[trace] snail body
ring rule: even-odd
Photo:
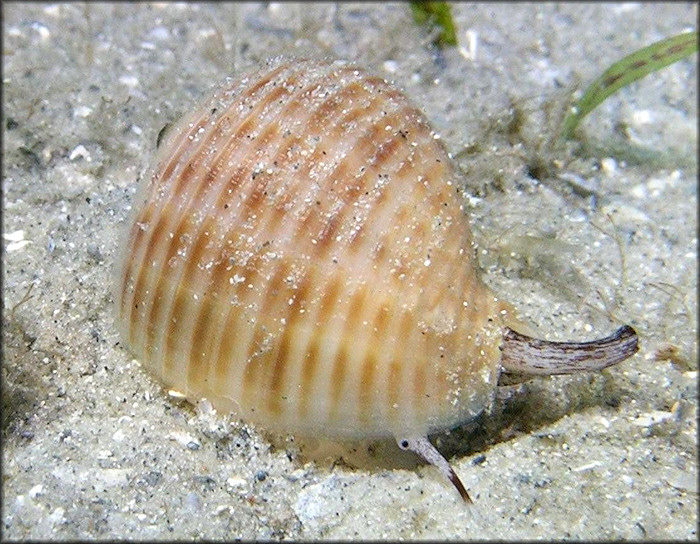
[[[447,429],[476,416],[492,401],[501,372],[527,373],[533,356],[544,373],[563,373],[571,357],[560,358],[554,343],[533,344],[512,329],[519,329],[512,307],[480,282],[473,261],[473,246],[463,200],[463,184],[450,159],[421,112],[391,84],[342,62],[278,59],[253,74],[221,84],[205,102],[168,129],[150,171],[142,183],[122,247],[116,287],[117,321],[128,347],[160,380],[194,400],[205,396],[218,409],[281,432],[338,437],[396,437],[401,447],[411,449],[438,467],[460,488],[448,464],[426,439],[431,432]],[[611,341],[614,353],[603,350],[594,365],[578,363],[585,370],[608,366],[636,352],[636,335],[628,328]],[[561,361],[557,371],[547,372],[547,366],[543,349]]]

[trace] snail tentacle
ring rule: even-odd
[[[550,375],[571,374],[577,372],[598,371],[618,363],[628,358],[638,351],[638,336],[632,327],[625,325],[608,337],[588,342],[553,342],[530,337],[507,328],[503,337],[501,364],[504,373],[513,374]]]
[[[415,453],[426,462],[438,468],[446,478],[450,480],[457,490],[464,501],[471,504],[472,500],[458,476],[452,467],[442,454],[434,447],[427,437],[423,436],[406,438],[408,437],[397,438],[397,442],[400,448],[404,450],[409,450]]]

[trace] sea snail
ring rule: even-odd
[[[501,373],[560,374],[601,369],[621,361],[637,352],[637,334],[627,325],[603,340],[578,344],[540,341],[521,334],[511,306],[494,295],[479,279],[473,261],[473,246],[463,200],[463,181],[422,113],[395,87],[344,62],[276,58],[254,74],[224,81],[205,102],[170,127],[162,137],[153,166],[142,182],[122,246],[115,298],[121,335],[136,357],[168,386],[183,392],[191,400],[206,397],[219,411],[232,411],[244,419],[281,432],[344,438],[394,436],[401,448],[409,449],[442,470],[468,502],[470,497],[447,461],[426,438],[430,433],[452,428],[477,416],[492,402]]]

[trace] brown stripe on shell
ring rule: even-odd
[[[318,309],[316,328],[312,338],[308,356],[303,366],[299,387],[299,402],[298,417],[303,418],[308,417],[309,404],[312,399],[323,396],[323,392],[315,390],[319,359],[321,351],[321,342],[330,343],[329,339],[332,338],[329,328],[334,325],[333,320],[334,312],[341,300],[343,286],[342,281],[337,273],[332,275],[324,288]],[[324,365],[329,365],[332,358],[323,361]],[[314,413],[318,418],[318,410]]]
[[[390,320],[389,309],[386,305],[380,304],[377,308],[374,318],[370,325],[371,329],[368,333],[369,338],[367,350],[362,363],[361,378],[358,403],[360,408],[359,417],[359,422],[368,427],[372,425],[371,417],[386,418],[385,408],[382,404],[381,393],[386,384],[379,381],[382,377],[387,360],[387,352],[388,344],[386,336],[387,328]]]
[[[219,306],[214,299],[204,297],[201,302],[201,307],[194,326],[187,370],[187,378],[188,390],[197,392],[207,390],[210,373],[210,366],[213,366],[213,360],[212,356],[213,346],[211,341],[207,336],[207,330],[212,326],[215,319],[215,314],[221,311]]]
[[[240,388],[238,395],[242,400],[242,404],[246,406],[255,406],[261,413],[265,413],[265,391],[262,386],[271,354],[275,348],[276,332],[259,326],[251,327],[254,331],[249,343],[243,347],[243,355],[236,361],[243,366]],[[293,288],[288,279],[293,271],[288,261],[283,259],[278,262],[266,293],[259,292],[262,297],[259,301],[253,302],[255,293],[243,303],[246,307],[249,303],[256,304],[256,314],[255,319],[264,319],[273,309],[277,309],[276,318],[282,325],[288,317],[289,303],[289,297],[293,295]]]
[[[339,349],[331,365],[331,369],[330,382],[329,386],[330,390],[327,421],[332,425],[352,424],[352,419],[349,414],[343,414],[346,423],[339,423],[338,418],[340,410],[340,400],[350,360],[350,348],[348,344],[349,340],[343,336],[340,341]]]
[[[402,369],[407,351],[407,347],[412,337],[412,332],[414,323],[411,312],[404,310],[400,315],[397,338],[389,366],[387,394],[387,403],[390,408],[389,413],[391,417],[391,421],[394,426],[398,426],[402,405],[401,399],[402,387]]]
[[[295,349],[299,333],[300,324],[305,318],[304,313],[308,304],[310,292],[314,278],[308,272],[299,282],[290,301],[286,318],[286,325],[277,349],[270,358],[264,377],[260,382],[259,390],[265,393],[266,398],[260,397],[261,403],[266,400],[268,410],[274,415],[278,416],[281,411],[282,392],[285,386],[285,379],[287,375],[288,367],[295,363],[294,358],[297,354]],[[269,378],[265,374],[272,374]]]
[[[331,392],[328,419],[336,422],[339,418],[355,420],[358,409],[357,402],[341,403],[351,385],[357,385],[345,378],[352,378],[357,376],[350,375],[348,371],[356,369],[356,361],[364,352],[366,347],[362,341],[361,321],[367,307],[369,295],[369,290],[366,285],[361,284],[350,294],[347,309],[345,315],[345,326],[343,331],[339,353],[334,360],[330,362],[332,368],[331,379]],[[352,348],[348,345],[352,338]],[[355,396],[349,390],[350,397]]]
[[[360,380],[358,390],[358,402],[359,412],[357,420],[360,425],[364,425],[368,427],[371,425],[370,419],[375,412],[374,399],[375,376],[378,370],[378,363],[376,351],[370,346],[362,358]]]

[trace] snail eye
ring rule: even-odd
[[[406,450],[409,448],[409,444],[408,440],[404,440],[406,439],[400,441],[399,446],[401,449]]]
[[[159,132],[157,137],[156,144],[156,148],[159,148],[163,140],[167,134],[173,123],[171,122],[167,122]]]

